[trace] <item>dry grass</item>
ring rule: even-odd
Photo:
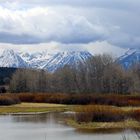
[[[18,114],[16,113],[21,114],[26,114],[30,113],[28,114],[33,113],[31,114],[38,113],[46,113],[52,111],[50,112],[54,111],[53,112],[59,111],[58,112],[67,110],[69,108],[65,105],[59,105],[53,104],[37,103],[23,103],[19,104],[10,106],[1,106],[0,109],[0,114],[16,114],[14,113]]]
[[[66,105],[56,104],[40,103],[20,103],[22,104],[14,105],[12,106],[19,107],[48,107],[46,108],[51,107],[66,107]]]
[[[131,119],[132,118],[140,122],[140,109],[137,109],[130,112]]]
[[[96,105],[86,105],[88,106],[83,106],[75,107],[76,114],[75,117],[75,121],[79,123],[83,123],[83,122],[87,123],[92,122],[117,122],[129,120],[131,119],[132,120],[140,122],[140,108],[136,107],[126,108],[122,107],[124,108],[112,106]]]
[[[76,108],[77,115],[76,116],[76,121],[81,122],[112,122],[123,121],[125,118],[126,112],[119,108],[110,106],[94,105],[86,105],[88,106],[80,107]]]
[[[16,96],[22,102],[35,103],[33,102],[40,103],[47,103],[60,104],[77,105],[87,105],[91,104],[98,105],[107,105],[123,107],[126,106],[131,106],[135,107],[140,106],[140,96],[134,95],[136,96],[118,95],[102,95],[82,94],[65,94],[57,93],[59,94],[53,93],[36,94],[26,93],[23,93],[19,94],[8,94],[5,96]]]
[[[91,130],[96,131],[100,130],[98,131],[104,130],[102,131],[107,130],[107,131],[112,130],[112,131],[115,130],[130,129],[140,129],[140,123],[134,120],[127,120],[119,122],[92,122],[86,123],[82,122],[84,123],[79,123],[73,120],[67,120],[67,124],[78,129]]]
[[[79,129],[94,130],[101,131],[101,130],[105,131],[109,130],[109,131],[113,130],[130,129],[139,129],[140,131],[140,108],[136,107],[130,107],[124,108],[112,106],[96,105],[88,105],[86,106],[79,106],[75,107],[76,114],[73,120],[68,120],[67,123],[72,126]]]
[[[15,96],[5,95],[0,95],[0,105],[11,105],[20,103],[20,102],[19,98]]]

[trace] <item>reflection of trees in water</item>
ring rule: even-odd
[[[135,132],[138,139],[140,140],[140,132],[137,131]]]
[[[14,120],[12,121],[19,122],[29,122],[34,123],[47,122],[48,120],[48,116],[44,115],[22,115],[24,116],[19,116],[11,118]]]
[[[127,140],[126,135],[124,134],[122,134],[122,138],[123,140]]]
[[[140,140],[140,132],[139,131],[135,131],[131,134],[133,135],[133,140],[139,140]],[[122,140],[132,140],[130,139],[129,138],[128,136],[130,135],[126,134],[125,135],[125,131],[122,135]],[[136,139],[134,139],[134,138],[135,138]]]
[[[23,122],[38,123],[46,123],[51,121],[56,122],[57,122],[64,117],[63,116],[61,113],[46,113],[48,114],[44,114],[38,115],[40,114],[32,115],[25,115],[17,116],[13,116],[12,119],[14,122]]]

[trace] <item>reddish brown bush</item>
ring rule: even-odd
[[[0,105],[11,105],[20,103],[20,101],[18,97],[10,96],[1,95],[0,98]]]
[[[79,113],[76,114],[76,121],[81,122],[114,122],[121,121],[125,119],[125,112],[122,110],[118,108],[109,106],[93,105],[89,105],[87,106],[78,108],[78,109],[75,111]]]
[[[130,116],[131,118],[136,120],[139,121],[140,121],[140,109],[136,109],[138,110],[133,110],[130,114]]]
[[[140,106],[140,96],[133,96],[115,95],[101,95],[83,94],[72,94],[50,93],[35,94],[27,93],[22,93],[20,94],[9,94],[7,95],[8,97],[14,95],[12,96],[17,97],[19,98],[21,102],[30,102],[47,103],[65,104],[89,105],[89,104],[96,105],[105,105],[120,106]]]
[[[18,94],[14,95],[17,96],[20,100],[22,102],[34,102],[34,100],[35,94],[23,93],[22,94]]]

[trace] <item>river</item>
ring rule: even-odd
[[[138,137],[137,139],[136,134],[131,131],[127,131],[115,133],[94,133],[82,132],[78,131],[75,129],[64,124],[62,119],[63,113],[47,113],[49,114],[37,115],[26,115],[14,116],[8,115],[4,116],[0,116],[0,140],[123,140],[123,136],[125,135],[128,140],[138,140]]]

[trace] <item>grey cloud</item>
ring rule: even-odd
[[[93,23],[89,21],[86,17],[83,16],[70,14],[70,15],[63,15],[56,11],[52,9],[44,8],[34,8],[24,11],[14,11],[10,10],[0,7],[0,18],[1,22],[0,27],[0,37],[1,35],[0,41],[2,42],[15,43],[19,44],[30,43],[34,43],[49,42],[54,41],[64,43],[87,43],[92,42],[97,40],[101,40],[105,39],[108,35],[108,31],[104,26],[97,23]]]
[[[0,41],[1,43],[5,43],[20,44],[30,44],[39,43],[42,41],[40,39],[33,36],[25,35],[26,34],[20,35],[15,35],[2,32],[0,32]]]
[[[140,1],[136,0],[31,0],[27,2],[25,1],[27,0],[21,0],[20,2],[25,5],[33,5],[33,6],[37,5],[46,6],[51,5],[60,6],[65,5],[70,6],[83,7],[100,8],[116,9],[127,10],[134,10],[139,9],[140,5]]]
[[[15,15],[13,19],[8,17],[3,23],[3,17],[0,21],[1,21],[0,28],[6,30],[6,34],[2,32],[3,30],[0,31],[0,42],[4,42],[21,44],[30,43],[36,43],[56,41],[62,43],[85,43],[100,41],[106,41],[114,45],[124,47],[122,48],[135,47],[137,48],[140,47],[140,11],[139,9],[140,5],[140,1],[136,0],[75,0],[29,0],[31,1],[23,0],[19,0],[21,1],[15,0],[13,3],[13,0],[1,0],[0,3],[2,5],[8,9],[15,9],[12,11],[14,13],[14,10],[17,9],[21,12],[24,12],[25,14],[22,18],[21,15],[12,14],[11,16]],[[30,13],[31,15],[26,14],[26,13],[34,7],[40,7],[42,12],[38,13],[40,11]],[[42,9],[48,7],[56,14],[47,15]],[[84,20],[78,21],[77,19],[82,16]],[[18,30],[12,25],[18,26]],[[75,16],[76,14],[76,18],[72,18]],[[22,32],[19,35],[18,32]],[[9,27],[9,32],[7,31]]]
[[[8,4],[8,3],[12,4],[10,3],[18,3],[20,4],[28,7],[29,6],[51,6],[49,5],[56,6],[65,6],[65,5],[69,6],[84,7],[105,8],[117,9],[126,10],[130,10],[135,9],[133,10],[139,9],[140,3],[140,1],[136,0],[29,0],[31,1],[23,0],[19,0],[21,1],[15,0],[16,1],[10,0],[1,0],[0,3],[4,5]]]
[[[138,4],[140,4],[140,2],[137,0],[122,0],[124,1],[118,0],[112,0],[114,1],[110,0],[85,0],[87,1],[83,0],[85,1],[81,0],[69,0],[71,1],[65,0],[38,0],[40,1],[36,0],[31,0],[27,2],[27,0],[20,0],[21,2],[29,4],[47,4],[60,5],[64,5],[62,4],[69,5],[74,5],[81,6],[79,5],[86,6],[94,6],[94,5],[96,6],[109,7],[107,6],[114,7],[120,6],[124,7],[124,5],[127,5],[127,7],[131,6],[131,7],[133,6],[134,7]],[[12,0],[7,0],[7,1],[12,2],[14,1]],[[4,3],[6,0],[3,0]]]

